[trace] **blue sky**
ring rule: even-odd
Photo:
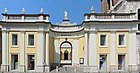
[[[25,8],[26,9],[26,13],[38,13],[40,12],[40,8],[43,8],[45,12],[46,13],[50,15],[50,20],[53,24],[57,23],[61,23],[63,19],[63,15],[65,10],[68,12],[68,16],[70,20],[72,23],[76,23],[80,24],[83,20],[84,19],[84,15],[85,13],[89,13],[90,11],[91,6],[95,6],[94,7],[95,12],[100,12],[101,10],[100,0],[0,0],[0,12],[2,13],[4,10],[4,8],[7,8],[9,14],[10,13],[19,13],[17,14],[21,13],[22,8]],[[2,19],[2,16],[0,16],[0,19]]]

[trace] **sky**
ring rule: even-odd
[[[67,11],[68,13],[68,17],[71,22],[74,23],[81,24],[84,19],[84,14],[86,13],[90,13],[90,9],[92,5],[94,7],[94,11],[97,13],[101,12],[101,9],[100,0],[0,0],[0,12],[3,13],[5,8],[7,8],[8,12],[8,13],[12,13],[21,14],[22,8],[25,8],[26,12],[26,13],[30,14],[28,13],[40,13],[40,9],[43,8],[45,14],[49,14],[50,15],[50,19],[51,23],[55,24],[57,23],[61,23],[63,19],[64,13],[64,11]],[[2,15],[0,15],[0,20],[2,19]]]

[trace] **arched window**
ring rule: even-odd
[[[140,9],[138,9],[138,20],[140,20]]]

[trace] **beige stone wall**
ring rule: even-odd
[[[50,63],[55,63],[53,62],[54,60],[54,38],[53,37],[49,37],[49,43],[50,41],[49,45],[49,49],[50,53],[49,52],[50,56]]]

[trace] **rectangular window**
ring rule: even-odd
[[[15,70],[18,69],[18,55],[11,55],[11,70]]]
[[[106,44],[106,35],[100,35],[100,46],[105,46]]]
[[[28,46],[34,46],[34,34],[29,34],[28,37]]]
[[[106,70],[107,68],[107,55],[100,55],[99,62],[99,66],[100,68],[98,69],[102,70]]]
[[[118,70],[124,70],[125,66],[125,55],[118,55]]]
[[[35,56],[33,55],[28,55],[28,70],[34,70],[35,68]]]
[[[125,45],[125,41],[124,38],[125,40],[125,35],[123,34],[121,35],[119,35],[119,45]]]
[[[12,34],[12,46],[17,46],[18,44],[18,35],[16,34]]]

